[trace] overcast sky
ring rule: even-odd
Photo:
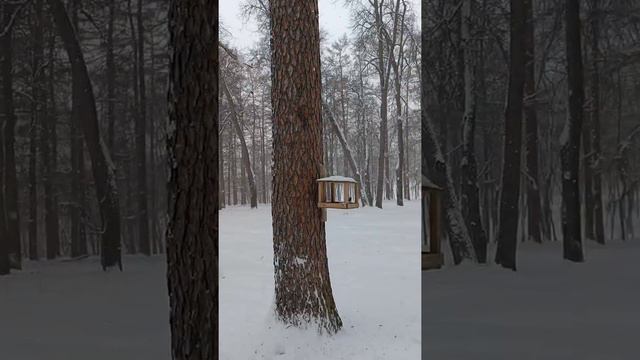
[[[225,0],[223,5],[219,8],[221,24],[231,33],[233,46],[245,49],[251,47],[258,37],[256,23],[251,19],[242,19],[240,5],[245,0]],[[343,35],[350,33],[349,24],[350,16],[349,9],[344,6],[344,0],[319,0],[320,24],[321,29],[327,32],[330,41],[335,41]],[[409,0],[413,5],[414,10],[416,14],[420,14],[420,4],[421,0]]]

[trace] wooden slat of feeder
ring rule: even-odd
[[[348,203],[325,203],[319,202],[317,207],[324,208],[345,209],[351,209],[358,208],[358,204]]]

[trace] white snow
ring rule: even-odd
[[[326,177],[318,179],[317,181],[326,182],[349,182],[356,183],[356,182],[353,178],[341,176],[328,176],[330,177]]]
[[[126,360],[143,359],[170,360],[170,343],[169,314],[164,257],[125,256],[123,260],[124,272],[117,270],[103,272],[98,258],[90,258],[78,261],[58,261],[24,262],[25,270],[0,277],[0,358],[10,360],[78,360],[82,359],[101,360]]]
[[[368,207],[351,210],[329,210],[326,224],[328,254],[332,287],[338,310],[344,325],[339,333],[331,337],[318,335],[313,327],[307,330],[287,328],[274,320],[273,311],[274,288],[271,208],[263,205],[253,210],[242,207],[226,208],[220,214],[220,358],[224,360],[266,359],[283,360],[355,360],[420,359],[420,353],[420,201],[406,201],[404,207],[397,207],[394,202],[384,202],[384,210]]]
[[[628,360],[638,359],[637,349],[640,330],[640,240],[625,243],[613,242],[603,247],[587,242],[586,262],[578,264],[562,260],[562,243],[532,244],[518,244],[518,272],[505,270],[493,264],[483,265],[466,264],[459,267],[447,266],[440,270],[424,271],[422,277],[422,342],[424,359],[471,359],[478,360],[491,359],[600,360],[605,359]],[[493,257],[494,249],[490,249],[489,258]]]

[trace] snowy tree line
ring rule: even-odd
[[[539,242],[565,240],[564,257],[575,261],[583,261],[583,241],[594,241],[603,244],[611,240],[637,238],[640,213],[640,111],[637,103],[640,68],[638,20],[640,2],[595,0],[582,1],[562,0],[464,0],[459,2],[426,0],[423,5],[423,169],[438,184],[446,188],[447,232],[457,263],[476,256],[482,262],[487,261],[487,243],[498,241],[498,250],[495,260],[504,266],[515,269],[516,243],[524,241]]]
[[[382,201],[394,199],[399,206],[405,200],[419,197],[420,181],[420,106],[419,102],[420,66],[419,23],[411,2],[403,0],[394,1],[349,1],[351,32],[334,41],[329,40],[326,32],[321,32],[324,158],[326,175],[342,175],[352,177],[362,184],[365,194],[362,198],[363,205],[382,207]],[[220,60],[221,79],[220,84],[220,200],[222,208],[226,205],[268,203],[271,199],[271,136],[271,66],[268,29],[268,3],[260,1],[248,1],[243,5],[244,15],[256,17],[262,31],[261,38],[250,49],[240,49],[232,43],[232,34],[222,26]]]
[[[3,92],[0,96],[4,156],[2,166],[4,197],[0,225],[1,242],[8,242],[11,265],[19,269],[21,256],[33,260],[63,256],[78,257],[103,253],[103,267],[119,263],[120,253],[164,253],[164,230],[166,218],[166,192],[165,127],[167,115],[166,87],[168,71],[167,1],[140,0],[44,0],[18,1],[8,0],[1,3],[2,79]]]

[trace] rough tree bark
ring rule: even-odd
[[[526,162],[526,172],[528,219],[527,227],[529,239],[539,243],[541,242],[541,234],[540,230],[541,216],[541,204],[539,188],[540,181],[538,172],[539,162],[538,156],[539,152],[538,147],[538,125],[537,114],[535,106],[536,91],[535,76],[535,31],[533,13],[533,0],[525,0],[525,52],[526,56],[525,81],[525,98],[524,111],[526,126]]]
[[[502,174],[502,192],[500,202],[500,208],[498,238],[498,245],[495,259],[496,263],[516,271],[516,254],[519,211],[520,178],[521,160],[523,96],[524,92],[526,59],[524,43],[525,37],[525,17],[526,11],[524,2],[517,0],[511,0],[510,31],[510,69],[507,104],[505,114],[504,159]]]
[[[251,208],[257,208],[257,193],[255,177],[246,143],[242,129],[240,125],[239,117],[236,108],[235,102],[229,89],[223,77],[219,77],[225,96],[229,102],[232,115],[231,119],[233,123],[233,127],[236,134],[240,140],[241,144],[242,157],[244,168],[248,183],[250,196],[250,204]]]
[[[0,42],[3,54],[2,69],[2,85],[4,108],[4,122],[0,125],[4,127],[2,132],[4,147],[3,151],[4,161],[4,200],[6,229],[9,243],[8,248],[11,268],[21,269],[21,254],[20,227],[17,194],[18,195],[15,150],[15,131],[16,119],[13,96],[13,77],[12,73],[13,69],[13,33],[11,23],[11,19],[17,9],[16,5],[6,4],[3,7],[4,19],[3,23],[9,27],[7,32],[0,38]]]
[[[563,242],[563,257],[568,260],[576,262],[585,261],[582,249],[579,179],[580,144],[583,121],[584,89],[581,44],[580,4],[578,0],[565,0],[565,17],[566,45],[568,80],[569,108],[568,115],[561,141],[562,185],[562,220]]]
[[[317,0],[270,0],[271,19],[273,142],[273,196],[272,205],[275,279],[275,305],[276,317],[284,323],[301,327],[317,325],[319,331],[333,334],[343,327],[333,297],[329,273],[324,224],[321,209],[317,207],[317,179],[322,176],[323,167],[319,25]]]
[[[475,55],[471,32],[472,20],[472,0],[465,0],[462,5],[461,14],[461,37],[463,49],[461,55],[464,68],[464,111],[462,129],[463,136],[461,170],[461,193],[461,206],[478,262],[485,263],[487,256],[487,237],[481,221],[478,183],[477,174],[477,165],[475,153],[476,105],[476,85]]]
[[[218,354],[218,151],[218,0],[205,0],[188,2],[171,0],[169,12],[169,21],[171,56],[169,81],[169,120],[167,145],[170,173],[168,186],[169,221],[166,235],[167,241],[168,281],[173,360],[200,360],[217,358]]]
[[[50,9],[64,44],[71,65],[72,77],[73,107],[77,109],[78,116],[82,119],[82,130],[90,156],[98,203],[102,219],[101,262],[103,269],[117,265],[122,266],[121,259],[120,219],[117,188],[114,167],[105,144],[100,135],[95,100],[91,83],[82,51],[73,27],[61,0],[49,0]]]

